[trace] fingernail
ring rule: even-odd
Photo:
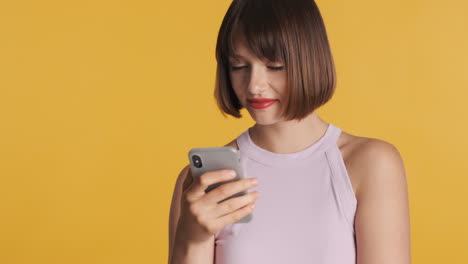
[[[250,180],[251,184],[258,184],[259,180],[258,182],[258,179],[255,178]]]

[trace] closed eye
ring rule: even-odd
[[[279,66],[273,67],[275,66],[272,66],[268,67],[268,68],[275,71],[283,70],[284,68],[284,66]]]
[[[273,71],[279,71],[284,69],[284,66],[268,66],[269,69]],[[247,68],[249,66],[232,66],[230,67],[232,71],[235,71],[243,69],[243,68]]]
[[[242,69],[248,67],[246,66],[231,66],[231,70],[234,71]]]

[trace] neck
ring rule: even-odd
[[[253,127],[249,128],[249,134],[253,142],[259,147],[271,152],[281,154],[295,153],[305,149],[313,144],[321,138],[325,133],[329,125],[324,121],[314,112],[299,122],[298,120],[284,121],[280,121],[271,125],[265,125],[255,124]]]

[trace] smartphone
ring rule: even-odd
[[[236,177],[233,179],[213,184],[208,187],[204,192],[207,193],[223,184],[239,180],[244,178],[244,174],[240,164],[240,153],[235,147],[226,147],[192,148],[188,153],[192,176],[195,179],[206,172],[211,171],[227,169],[234,170],[236,171]],[[246,216],[235,223],[246,223],[252,221],[252,213]],[[220,203],[232,198],[244,195],[248,192],[246,191],[242,191],[231,196],[217,203]]]

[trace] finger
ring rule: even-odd
[[[220,186],[208,193],[207,192],[206,196],[202,198],[207,200],[205,201],[212,204],[217,203],[225,199],[255,186],[258,185],[258,180],[255,178],[247,178],[245,179],[238,180],[231,182],[227,183]]]
[[[251,204],[255,202],[259,197],[259,193],[260,192],[256,191],[255,192],[251,192],[244,195],[227,200],[218,204],[214,210],[213,212],[215,217],[217,218],[223,216],[227,214],[235,211],[249,204]]]
[[[205,190],[211,185],[219,182],[226,181],[235,177],[235,174],[231,174],[235,171],[225,169],[227,170],[219,170],[207,172],[203,174],[199,177],[195,179],[191,186],[189,188],[188,192],[189,192],[188,196],[192,199],[198,199],[205,195]]]
[[[231,213],[229,213],[217,219],[218,223],[222,226],[226,226],[233,223],[237,222],[241,219],[254,211],[255,207],[255,203],[251,203]]]

